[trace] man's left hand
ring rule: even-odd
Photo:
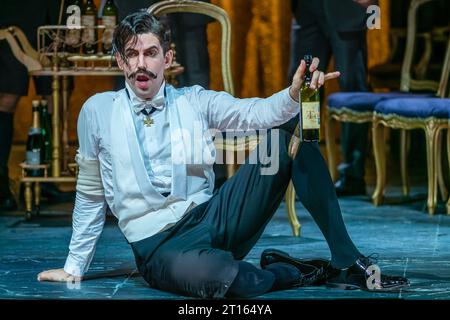
[[[310,68],[310,71],[312,75],[310,88],[314,89],[318,89],[323,85],[325,81],[337,78],[341,75],[338,71],[325,74],[317,69],[319,64],[319,60],[316,56],[312,61]],[[306,64],[304,60],[302,60],[299,67],[294,75],[292,84],[289,90],[291,97],[296,101],[298,101],[298,94],[302,85],[306,69]]]

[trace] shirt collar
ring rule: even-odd
[[[165,105],[165,96],[164,92],[165,84],[164,80],[157,94],[151,99],[145,100],[137,96],[131,88],[128,83],[125,82],[126,91],[133,107],[133,110],[138,114],[144,109],[152,108],[153,107],[158,110],[162,110]]]

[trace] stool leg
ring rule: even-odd
[[[403,187],[402,188],[404,197],[409,196],[410,189],[410,185],[408,171],[408,157],[407,157],[409,149],[409,145],[410,135],[409,131],[402,129],[401,132],[401,173],[402,183]]]
[[[438,137],[436,149],[436,166],[438,182],[440,194],[443,201],[446,201],[448,197],[448,190],[445,183],[442,165],[442,134],[440,133],[439,132]]]
[[[35,211],[38,216],[40,212],[40,207],[41,193],[41,189],[40,182],[36,182],[34,186],[34,189]]]
[[[31,188],[32,184],[31,182],[25,182],[25,202],[26,210],[25,217],[27,220],[31,219],[32,203],[32,192]]]
[[[384,133],[385,127],[381,124],[379,120],[374,119],[372,130],[373,134],[372,134],[374,153],[375,162],[376,166],[376,187],[374,192],[372,196],[373,204],[378,207],[382,202],[383,199],[386,181],[386,158],[385,141],[385,137]]]
[[[448,164],[450,168],[450,129],[447,129],[447,152]],[[450,196],[446,204],[446,210],[448,215],[450,215]]]
[[[63,112],[63,117],[62,136],[62,140],[63,150],[62,155],[63,161],[63,171],[66,172],[68,171],[69,152],[70,152],[68,132],[69,115],[68,104],[69,97],[68,82],[68,77],[63,75],[62,86],[62,90]]]
[[[297,218],[295,206],[295,189],[294,189],[292,181],[291,180],[287,189],[285,198],[289,221],[290,222],[293,233],[296,237],[300,236],[301,229],[301,225]]]
[[[425,129],[426,137],[427,158],[428,186],[428,195],[427,204],[428,212],[431,216],[435,213],[437,202],[437,187],[436,164],[436,150],[438,134],[438,129],[435,122],[430,121],[432,122],[428,123]]]
[[[336,142],[334,138],[334,134],[335,130],[336,120],[334,120],[328,110],[327,115],[327,124],[325,127],[325,140],[327,155],[328,165],[329,171],[334,183],[338,178],[338,173],[337,168],[336,157],[335,159],[337,153],[336,148]]]

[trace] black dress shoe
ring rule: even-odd
[[[299,270],[302,275],[302,277],[297,285],[297,286],[316,285],[324,284],[326,280],[327,276],[327,270],[330,264],[329,260],[321,259],[316,259],[310,260],[293,258],[287,253],[280,250],[274,249],[267,249],[262,252],[260,263],[262,269],[264,269],[269,265],[273,263],[280,262],[286,263],[291,265],[295,267]]]
[[[365,195],[366,195],[366,190],[365,183],[363,180],[359,180],[346,178],[341,178],[335,183],[335,187],[336,193],[338,197],[344,196]]]
[[[328,278],[326,284],[329,287],[347,290],[351,290],[360,289],[368,291],[377,291],[381,292],[386,291],[394,291],[406,287],[410,285],[409,279],[399,276],[390,276],[382,274],[379,268],[371,257],[360,257],[351,267],[344,269],[337,269],[330,267],[328,271]]]

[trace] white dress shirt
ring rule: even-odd
[[[137,113],[133,111],[133,121],[135,125],[136,134],[143,143],[139,145],[144,156],[144,164],[150,179],[153,185],[161,194],[171,192],[171,172],[172,168],[171,161],[170,134],[170,126],[168,112],[164,102],[163,106],[157,107],[155,111],[151,114],[151,119],[155,122],[150,126],[146,126],[143,121],[147,117],[141,112]],[[126,82],[126,88],[131,100],[132,104],[140,104],[145,101],[138,97]],[[151,101],[157,100],[161,100],[165,101],[164,94],[165,83],[163,83],[158,93]]]
[[[90,97],[84,105],[79,115],[78,124],[79,154],[89,160],[95,160],[99,162],[101,179],[105,195],[92,195],[77,191],[73,216],[73,232],[69,248],[69,253],[64,268],[66,272],[73,275],[82,276],[88,269],[93,257],[96,245],[104,225],[107,204],[113,209],[114,201],[113,173],[110,149],[106,138],[110,135],[111,105],[116,92],[107,92]],[[286,122],[297,114],[299,110],[298,103],[290,97],[288,88],[264,99],[260,98],[237,99],[227,93],[206,90],[199,86],[195,86],[178,90],[194,107],[192,112],[199,112],[209,128],[215,128],[220,130],[235,129],[247,130],[254,129],[268,129]],[[142,116],[132,111],[137,134],[149,177],[156,190],[160,192],[167,192],[171,190],[171,183],[172,179],[170,167],[171,158],[169,133],[171,124],[167,117],[168,106],[166,101],[165,107],[153,113],[154,126],[150,127],[143,127],[139,125]],[[212,190],[211,179],[202,176],[193,177],[189,174],[188,185],[194,183],[197,189]],[[180,219],[187,210],[184,206],[180,206],[182,213],[173,208],[173,223]],[[129,90],[131,101],[128,108],[139,99]],[[158,95],[164,94],[164,83],[158,93]],[[212,163],[207,169],[213,176]],[[155,232],[150,230],[146,236],[152,236]],[[203,197],[203,201],[208,200]]]

